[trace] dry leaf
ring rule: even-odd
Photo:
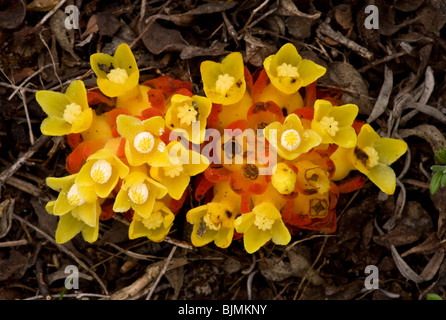
[[[144,44],[149,51],[154,54],[159,54],[165,52],[181,52],[186,46],[185,42],[181,35],[181,33],[177,30],[165,28],[158,23],[154,21],[147,33],[142,38]]]
[[[26,8],[24,3],[22,0],[16,1],[18,0],[7,0],[1,2],[0,13],[0,28],[13,29],[21,25],[25,17],[26,13]]]
[[[49,11],[58,4],[59,0],[34,0],[26,6],[27,11],[45,12]]]

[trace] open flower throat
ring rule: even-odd
[[[80,232],[86,241],[93,242],[99,238],[99,224],[118,213],[130,220],[129,239],[144,237],[156,242],[163,241],[179,218],[192,224],[191,243],[197,247],[212,243],[223,249],[240,238],[248,253],[253,253],[269,242],[286,246],[296,232],[303,229],[330,232],[336,232],[336,204],[340,193],[354,191],[361,187],[367,177],[381,190],[392,195],[396,178],[390,166],[407,151],[407,144],[401,140],[380,137],[371,126],[357,121],[358,107],[352,104],[345,104],[316,90],[316,82],[327,70],[309,60],[302,59],[293,44],[286,44],[275,54],[268,56],[254,77],[246,67],[241,53],[232,52],[219,62],[205,61],[200,65],[204,96],[195,95],[190,82],[163,76],[140,83],[137,63],[128,45],[121,43],[113,56],[100,53],[90,56],[91,67],[95,73],[99,90],[86,88],[81,80],[72,81],[65,93],[41,91],[36,94],[36,99],[48,117],[42,121],[41,132],[54,136],[66,136],[72,151],[66,160],[67,177],[47,177],[47,184],[59,193],[57,200],[48,202],[46,211],[60,217],[56,235],[56,242],[64,243]],[[92,110],[99,104],[106,105],[108,111],[100,114]],[[195,199],[187,213],[183,208],[185,199]],[[235,134],[226,138],[226,130]],[[254,138],[249,135],[251,131],[257,134]]]

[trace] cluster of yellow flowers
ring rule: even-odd
[[[56,235],[56,242],[64,243],[79,233],[90,243],[98,239],[99,221],[120,213],[130,220],[129,238],[147,237],[153,241],[164,241],[188,194],[203,204],[189,210],[185,217],[193,226],[191,241],[197,247],[213,242],[219,247],[226,249],[234,239],[242,238],[246,251],[251,254],[270,241],[280,245],[289,244],[293,233],[300,228],[332,232],[336,230],[336,203],[340,192],[350,192],[362,186],[365,175],[385,193],[394,194],[396,177],[390,165],[407,151],[405,141],[381,137],[368,125],[356,121],[358,106],[351,104],[337,106],[337,100],[316,90],[316,80],[325,74],[325,68],[301,57],[294,46],[288,42],[275,54],[266,58],[262,69],[252,74],[244,64],[242,55],[237,52],[229,54],[221,62],[205,61],[200,66],[205,96],[193,95],[191,83],[164,76],[139,84],[139,71],[133,54],[127,44],[121,44],[113,56],[101,53],[92,54],[90,61],[97,78],[98,89],[87,91],[82,81],[72,81],[65,94],[43,90],[36,94],[36,99],[48,116],[41,124],[42,134],[66,137],[73,150],[66,160],[66,167],[71,175],[59,178],[49,177],[46,182],[51,188],[60,192],[57,200],[49,202],[46,207],[48,212],[60,217]],[[253,137],[245,133],[255,131],[259,136]],[[254,139],[254,149],[250,148]]]

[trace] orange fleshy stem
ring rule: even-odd
[[[110,199],[104,199],[106,200],[102,203],[101,208],[100,220],[103,221],[109,220],[109,219],[113,217],[116,213],[113,209],[114,199],[108,198]]]
[[[314,104],[317,98],[316,85],[316,81],[314,81],[306,87],[305,88],[305,97],[304,106],[306,107],[313,108],[314,106]]]
[[[258,75],[252,87],[251,94],[253,101],[257,101],[258,97],[269,82],[270,81],[265,69],[261,69],[258,73]]]
[[[361,188],[364,184],[367,179],[366,177],[359,173],[352,177],[346,178],[338,182],[337,181],[338,190],[339,188],[339,193],[348,193],[353,192]]]
[[[184,202],[186,198],[189,194],[189,191],[186,189],[181,198],[177,200],[173,199],[171,199],[169,203],[169,207],[173,214],[176,215],[177,215],[180,210],[183,206]]]
[[[161,113],[165,112],[165,97],[163,91],[162,91],[158,89],[152,89],[147,92],[147,93],[149,101],[152,107],[158,109]]]
[[[73,150],[82,142],[82,138],[80,133],[72,133],[67,135],[67,142],[71,149]]]
[[[192,93],[192,86],[190,82],[188,81],[183,81],[171,78],[172,77],[165,75],[167,76],[162,76],[154,79],[148,80],[142,83],[142,85],[148,86],[162,91],[168,95],[171,95],[175,93],[178,89],[183,88],[188,90]]]
[[[114,104],[114,100],[105,96],[101,93],[97,91],[90,91],[88,92],[87,93],[87,97],[88,103],[90,106],[99,104],[100,103],[104,103],[108,105],[109,106],[113,106]]]
[[[207,180],[205,176],[201,175],[197,177],[197,179],[195,193],[195,199],[198,201],[200,201],[204,199],[206,194],[214,185],[214,183]]]

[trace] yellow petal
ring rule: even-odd
[[[125,189],[121,188],[116,197],[115,200],[113,207],[113,211],[118,212],[124,212],[128,211],[131,207],[132,206],[132,202],[129,197],[128,194],[127,190],[124,190]]]
[[[133,140],[134,138],[138,133],[143,131],[142,121],[139,119],[133,116],[123,115],[119,115],[116,119],[117,129],[118,133],[123,137],[127,139]]]
[[[71,103],[65,94],[58,92],[44,90],[36,92],[36,101],[38,102],[42,109],[47,115],[52,117],[63,118],[63,114],[66,106]]]
[[[71,186],[74,182],[77,175],[73,174],[74,175],[70,175],[63,177],[50,177],[46,178],[46,184],[52,189],[56,191],[60,191],[60,190],[64,189],[68,191]]]
[[[245,213],[235,219],[234,224],[235,228],[238,233],[245,233],[253,224],[255,220],[255,213],[253,212],[248,212],[250,213]]]
[[[389,138],[380,138],[379,140],[375,141],[374,146],[378,153],[379,157],[379,162],[384,164],[389,165],[393,163],[404,154],[406,153],[407,149],[407,143],[402,140]]]
[[[228,248],[231,243],[233,238],[234,232],[234,228],[221,228],[216,235],[214,241],[215,245],[220,248]]]
[[[372,146],[373,147],[374,142],[380,139],[381,138],[374,130],[369,124],[364,124],[361,128],[360,132],[358,135],[357,142],[357,146],[362,149],[363,148],[368,146]]]
[[[396,185],[396,177],[393,169],[386,165],[382,164],[379,164],[371,168],[367,176],[370,180],[384,192],[390,195],[394,193]]]
[[[330,112],[330,115],[333,116],[336,121],[338,121],[338,126],[340,127],[351,126],[358,115],[359,107],[353,104],[345,104],[347,105],[337,106],[333,107]]]
[[[349,126],[351,127],[340,127],[333,140],[334,142],[335,143],[341,147],[347,148],[351,148],[355,147],[357,141],[357,137],[356,132],[353,127]]]
[[[325,116],[329,116],[330,115],[333,108],[333,106],[330,101],[321,99],[319,99],[315,101],[314,106],[314,120],[318,122]]]
[[[46,211],[50,214],[54,214],[54,206],[56,202],[57,201],[49,201],[46,205],[45,207]]]
[[[97,202],[89,203],[85,203],[76,208],[76,212],[77,218],[83,222],[91,227],[95,227],[97,222],[96,220],[97,212]]]
[[[67,122],[61,118],[49,117],[43,120],[40,128],[42,133],[49,136],[63,136],[68,134],[71,133],[71,128],[72,126]]]
[[[70,84],[66,91],[65,96],[71,101],[69,102],[75,103],[81,106],[83,110],[87,110],[85,109],[89,108],[87,96],[87,92],[84,83],[80,80],[75,80],[70,83]]]
[[[107,72],[103,71],[100,67],[100,65],[105,65],[109,69],[113,69],[118,67],[118,64],[115,58],[107,54],[101,53],[96,53],[90,56],[90,61],[91,67],[98,78],[106,78],[107,76]]]
[[[253,225],[243,234],[244,246],[246,251],[250,254],[254,253],[258,250],[269,241],[271,240],[271,235],[269,231],[264,231],[260,230],[256,227]]]
[[[84,224],[83,222],[75,218],[71,214],[67,214],[60,217],[59,220],[55,236],[56,243],[62,244],[70,240],[76,236],[83,228]]]
[[[114,57],[116,59],[119,68],[125,69],[130,76],[134,74],[139,74],[139,72],[137,64],[134,56],[132,52],[130,47],[125,43],[121,43],[117,48],[115,52]],[[139,75],[136,79],[136,84],[139,80]]]
[[[281,218],[279,220],[275,221],[271,229],[272,239],[273,242],[278,245],[286,245],[290,242],[291,238],[291,235],[289,231],[286,227]]]
[[[71,128],[70,134],[71,133],[80,133],[85,131],[89,129],[92,123],[93,117],[93,110],[90,108],[86,108],[79,116],[74,122]]]
[[[317,64],[310,60],[303,59],[299,65],[298,70],[302,82],[302,86],[306,86],[317,80],[319,78],[323,76],[326,72],[326,68],[323,67]]]

